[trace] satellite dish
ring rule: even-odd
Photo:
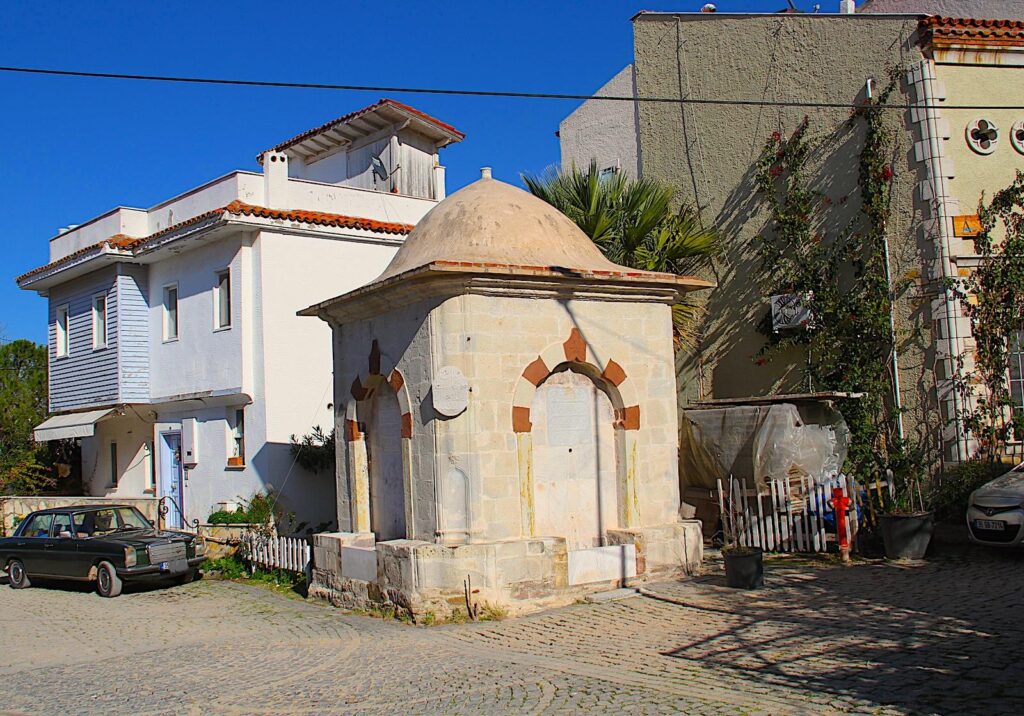
[[[373,173],[383,181],[389,180],[389,174],[380,156],[374,154],[371,158]]]

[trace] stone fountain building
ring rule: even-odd
[[[368,285],[303,310],[328,322],[333,328],[339,533],[316,535],[313,592],[341,603],[390,602],[416,613],[446,614],[452,606],[492,603],[513,611],[572,600],[580,594],[642,579],[690,572],[700,567],[700,523],[680,519],[676,392],[670,307],[680,293],[710,286],[699,279],[633,270],[611,263],[579,228],[551,206],[521,190],[496,180],[485,169],[481,179],[441,202],[418,223],[383,274]]]

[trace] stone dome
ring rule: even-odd
[[[632,271],[608,260],[586,234],[564,215],[546,202],[521,189],[491,178],[486,170],[482,178],[446,198],[424,216],[409,234],[391,262],[375,283],[436,262],[460,262],[537,267],[552,267],[585,271]]]

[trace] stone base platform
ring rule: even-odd
[[[372,533],[323,533],[314,536],[314,569],[309,594],[347,608],[395,607],[419,618],[431,614],[438,619],[449,619],[455,611],[496,606],[513,615],[571,603],[591,593],[649,581],[699,573],[703,556],[700,521],[690,520],[671,524],[635,529],[609,530],[606,546],[569,551],[563,538],[540,537],[496,542],[449,545],[402,539],[375,543]]]

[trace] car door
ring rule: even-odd
[[[50,536],[44,549],[47,573],[57,577],[76,578],[84,577],[86,570],[79,569],[77,543],[72,528],[71,515],[67,513],[59,513],[54,515]]]
[[[44,551],[50,532],[53,520],[53,513],[36,513],[28,517],[24,526],[16,538],[15,548],[18,554],[11,554],[21,559],[29,576],[49,574],[46,570],[47,559]]]

